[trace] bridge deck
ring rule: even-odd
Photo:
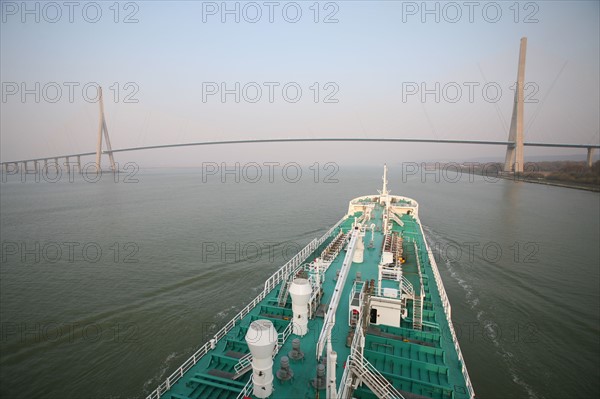
[[[417,143],[458,144],[493,145],[498,145],[507,146],[516,144],[510,141],[461,140],[445,139],[428,139],[406,138],[346,138],[331,137],[327,138],[284,138],[262,139],[210,141],[200,142],[156,145],[124,148],[110,150],[103,150],[102,154],[158,149],[195,146],[225,145],[240,144],[281,143],[312,142],[394,142]],[[524,146],[550,147],[557,148],[574,148],[599,149],[600,145],[596,144],[578,144],[556,143],[530,143],[524,142]],[[84,153],[80,153],[46,157],[0,162],[1,165],[28,162],[41,161],[59,158],[96,155],[96,152],[88,152]]]

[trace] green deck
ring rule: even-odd
[[[402,215],[402,227],[393,222],[393,230],[401,233],[404,238],[403,250],[407,259],[403,267],[403,275],[412,283],[416,291],[420,285],[413,241],[420,247],[419,256],[425,297],[422,320],[439,325],[439,329],[424,326],[422,331],[412,330],[412,307],[409,301],[407,318],[402,321],[401,327],[369,326],[365,336],[364,357],[406,397],[453,398],[469,398],[466,381],[462,374],[458,354],[453,343],[432,269],[428,259],[420,228],[416,220],[411,215]],[[285,307],[279,307],[277,301],[280,284],[223,338],[175,384],[160,397],[169,399],[228,399],[243,398],[240,393],[252,374],[251,370],[236,380],[231,379],[234,367],[242,355],[249,353],[244,337],[250,323],[257,319],[270,319],[279,333],[283,331],[292,315],[290,297]],[[365,246],[363,264],[352,263],[336,315],[336,324],[332,334],[333,349],[338,353],[337,380],[339,385],[350,350],[345,344],[349,330],[348,323],[349,297],[357,271],[361,272],[363,282],[372,279],[377,281],[384,236],[381,230],[375,231],[374,248],[367,248],[372,234],[369,230],[364,238]],[[272,399],[286,399],[325,398],[325,389],[318,392],[309,384],[315,376],[317,364],[315,356],[316,346],[324,320],[317,316],[309,321],[309,333],[301,338],[301,350],[306,354],[302,361],[290,360],[290,367],[295,375],[291,381],[281,382],[275,377]],[[335,284],[336,271],[340,269],[346,252],[342,250],[326,272],[321,303],[329,303]],[[279,369],[280,359],[291,351],[292,334],[274,359],[274,373]],[[369,399],[378,397],[363,385],[353,392],[353,397],[359,399]],[[376,205],[370,221],[381,226],[382,206]],[[340,226],[344,232],[350,230],[354,217],[348,217]],[[329,239],[308,258],[313,260],[338,231],[335,231]]]

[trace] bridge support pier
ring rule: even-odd
[[[80,174],[82,173],[81,162],[81,158],[78,154],[77,159],[77,163],[78,173]]]
[[[521,37],[517,80],[513,110],[509,134],[509,141],[513,143],[508,145],[506,153],[504,168],[504,172],[523,173],[524,161],[523,144],[524,140],[523,127],[524,101],[524,89],[525,67],[526,56],[527,38]]]
[[[593,165],[594,152],[595,148],[589,147],[587,150],[587,166],[591,168]]]
[[[65,158],[65,166],[67,170],[67,174],[69,175],[71,174],[70,161],[70,157],[68,156],[66,157]]]

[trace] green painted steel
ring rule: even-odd
[[[403,246],[406,261],[403,265],[403,275],[413,284],[416,292],[424,291],[423,318],[424,325],[422,331],[412,329],[412,299],[407,302],[408,315],[401,323],[401,328],[382,325],[371,325],[366,329],[364,356],[373,366],[401,392],[437,399],[464,399],[470,397],[458,353],[453,342],[439,292],[418,222],[410,215],[402,215],[403,227],[393,221],[393,231],[404,237]],[[240,393],[251,377],[251,369],[237,379],[232,379],[236,371],[236,365],[242,356],[250,352],[244,338],[250,323],[255,320],[266,319],[271,321],[279,333],[283,333],[293,317],[290,296],[283,307],[278,306],[279,291],[284,283],[273,290],[223,338],[219,340],[214,348],[184,374],[181,379],[161,396],[166,399],[215,399],[244,398]],[[360,272],[363,281],[377,280],[384,236],[380,229],[375,231],[373,248],[366,247],[372,235],[369,231],[365,237],[364,261],[360,264],[353,263],[343,290],[336,317],[336,324],[332,334],[332,344],[339,357],[336,372],[338,387],[351,349],[346,345],[350,330],[348,317],[349,309],[349,298],[356,272]],[[272,399],[289,399],[326,398],[325,389],[318,392],[310,385],[316,374],[317,362],[315,358],[316,346],[323,323],[323,318],[315,317],[308,323],[309,333],[300,339],[301,349],[305,355],[303,360],[290,360],[290,367],[295,374],[291,381],[280,381],[275,377]],[[326,304],[330,301],[335,284],[336,271],[340,268],[346,251],[341,251],[324,275],[322,304]],[[291,351],[292,339],[298,338],[292,334],[274,357],[274,375],[279,368],[281,358]],[[364,385],[360,385],[351,395],[358,399],[372,399],[377,397]],[[383,208],[377,204],[372,214],[372,221],[381,227],[381,216]],[[338,229],[309,257],[309,261],[316,258],[337,233]],[[339,224],[344,233],[350,230],[355,216],[360,217],[359,212]],[[418,265],[423,283],[421,288]],[[416,241],[417,254],[412,240]]]

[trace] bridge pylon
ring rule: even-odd
[[[104,110],[102,89],[103,88],[99,87],[99,106],[100,110],[99,123],[98,135],[96,151],[96,167],[98,172],[102,171],[101,170],[101,156],[103,152],[102,149],[102,139],[104,135],[106,142],[107,152],[109,157],[111,170],[114,172],[116,171],[116,167],[113,155],[105,117]]]
[[[524,135],[523,129],[524,109],[524,89],[525,67],[526,58],[527,38],[523,37],[520,42],[520,48],[518,70],[513,110],[508,141],[512,143],[507,146],[504,168],[504,172],[509,172],[522,173],[524,166],[524,155],[523,151]]]

